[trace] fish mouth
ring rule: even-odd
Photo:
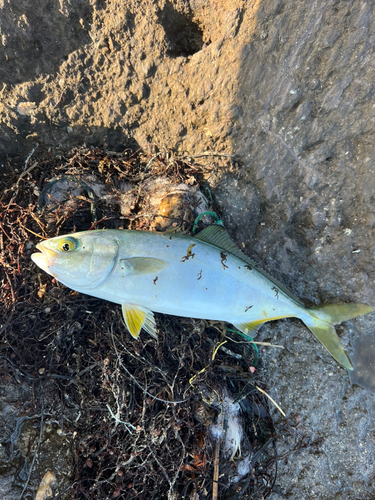
[[[58,254],[57,252],[45,246],[43,242],[36,245],[36,249],[41,251],[33,254],[31,256],[32,261],[42,269],[50,274],[49,267],[53,265]]]

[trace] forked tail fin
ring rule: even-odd
[[[335,360],[348,370],[353,370],[353,366],[338,337],[333,325],[341,322],[347,320],[375,311],[375,307],[370,306],[363,304],[344,304],[338,305],[325,306],[308,310],[309,316],[302,318],[306,325],[331,354]]]

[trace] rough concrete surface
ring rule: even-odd
[[[39,156],[60,154],[84,143],[120,150],[129,145],[147,148],[154,145],[193,155],[207,151],[234,154],[237,164],[230,170],[213,169],[215,157],[208,159],[205,180],[222,212],[227,229],[243,250],[308,304],[359,302],[375,304],[374,269],[375,182],[374,159],[375,7],[373,1],[297,0],[190,0],[140,0],[32,1],[0,0],[0,163],[3,169],[21,167],[37,143]],[[270,394],[296,423],[286,439],[284,431],[287,423],[276,409],[274,415],[278,431],[280,460],[277,487],[288,499],[369,500],[375,497],[374,472],[374,395],[357,386],[351,386],[348,376],[298,321],[286,320],[263,327],[258,337],[286,347],[283,351],[271,347],[263,352],[264,370]],[[375,314],[339,326],[338,331],[350,353],[351,341],[375,328]],[[301,435],[309,436],[310,444],[299,451],[288,454]],[[13,498],[8,491],[12,470],[0,482],[7,500]]]

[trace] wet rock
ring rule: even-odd
[[[12,492],[12,485],[14,481],[14,476],[10,474],[0,475],[0,494],[2,499],[5,500],[13,500],[15,497],[13,493]]]

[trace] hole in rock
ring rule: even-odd
[[[163,10],[158,13],[159,20],[165,31],[169,44],[168,56],[177,57],[181,56],[186,57],[194,54],[202,50],[204,44],[203,37],[203,32],[199,26],[199,25],[192,21],[192,16],[187,14],[183,14],[177,11],[171,3],[167,2]]]

